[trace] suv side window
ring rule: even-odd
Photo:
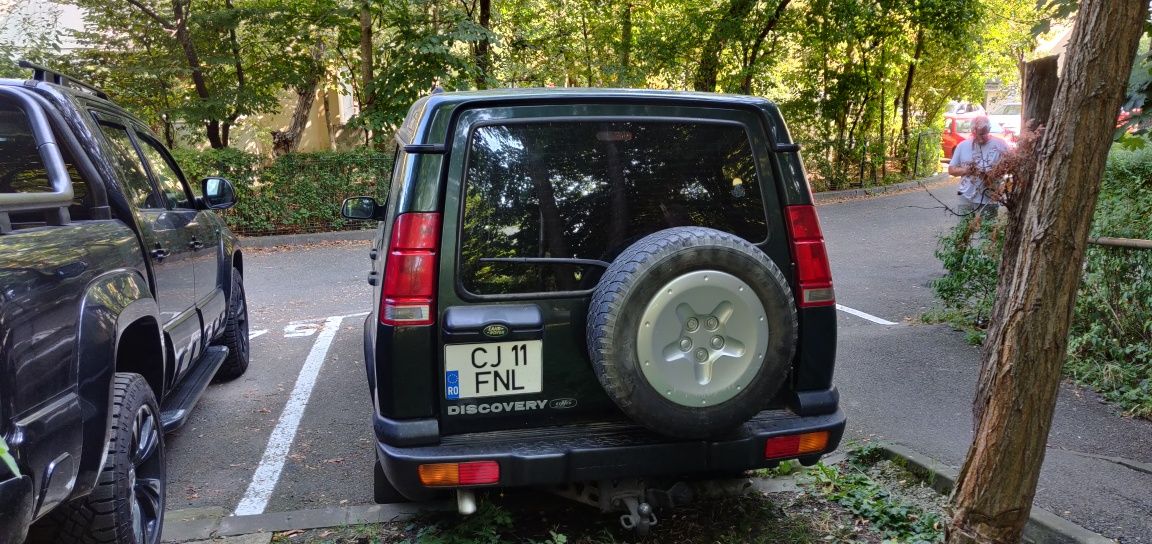
[[[604,269],[594,266],[519,260],[524,258],[589,259],[610,262],[630,244],[651,233],[675,226],[706,226],[734,233],[755,244],[767,239],[767,223],[754,154],[744,125],[729,123],[637,119],[622,121],[554,121],[481,125],[472,132],[466,161],[460,273],[463,288],[474,294],[492,295],[585,290],[593,288]]]
[[[120,126],[101,121],[99,125],[110,147],[110,157],[116,170],[121,173],[123,179],[125,196],[137,209],[160,209],[164,208],[163,202],[155,191],[148,177],[140,158],[126,129]]]
[[[152,171],[160,190],[166,199],[170,208],[180,208],[189,209],[194,208],[181,174],[162,146],[150,137],[137,132],[137,140],[140,144],[140,149]]]

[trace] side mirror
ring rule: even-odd
[[[363,196],[344,199],[341,211],[342,216],[348,219],[361,220],[384,220],[384,211],[383,207],[379,205],[373,197]]]
[[[208,208],[220,210],[229,208],[235,205],[236,201],[235,192],[233,187],[228,179],[221,177],[208,177],[202,180],[203,198]]]

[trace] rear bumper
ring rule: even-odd
[[[0,542],[22,542],[33,514],[33,492],[31,478],[23,476],[0,481]]]
[[[491,487],[536,486],[615,478],[650,476],[679,476],[702,472],[737,471],[773,466],[782,459],[764,460],[765,441],[771,437],[829,430],[828,444],[824,451],[808,456],[804,460],[812,460],[835,449],[842,438],[846,420],[844,413],[838,409],[831,414],[802,417],[785,410],[764,411],[729,435],[718,439],[687,441],[670,439],[629,423],[603,423],[468,434],[446,437],[436,446],[400,447],[381,442],[377,444],[378,459],[390,483],[404,495],[412,499],[421,499],[437,488],[429,488],[420,483],[417,468],[420,464],[485,460],[496,460],[500,468],[500,482]]]

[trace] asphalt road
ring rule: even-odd
[[[371,303],[366,277],[368,243],[348,242],[288,249],[250,250],[245,254],[246,282],[251,315],[252,363],[246,375],[232,382],[212,385],[184,428],[168,436],[169,510],[214,506],[228,513],[253,514],[371,503],[372,446],[369,402],[361,360],[362,317]],[[845,312],[840,312],[837,381],[849,420],[849,437],[897,441],[957,467],[963,461],[971,431],[970,405],[979,357],[978,349],[965,344],[963,335],[943,326],[917,324],[910,320],[932,305],[930,282],[943,272],[932,254],[937,236],[956,221],[922,191],[820,206],[840,304],[896,324],[885,325]],[[1152,423],[1123,418],[1091,394],[1066,385],[1062,392],[1036,503],[1086,527],[1127,543],[1152,543],[1152,475],[1099,457],[1114,457],[1152,464]],[[938,184],[932,190],[948,202],[949,186]]]

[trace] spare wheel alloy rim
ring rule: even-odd
[[[641,370],[650,385],[669,401],[688,407],[712,407],[732,398],[749,386],[761,369],[770,333],[764,307],[753,288],[735,275],[715,270],[699,270],[682,275],[662,286],[645,308],[637,325],[637,356]]]

